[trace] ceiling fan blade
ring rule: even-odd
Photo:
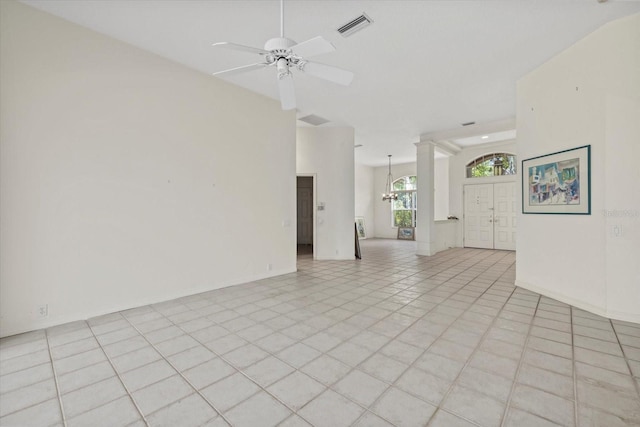
[[[268,63],[256,63],[243,66],[225,70],[213,73],[214,76],[225,75],[229,75],[238,74],[254,70],[263,68],[269,65]]]
[[[281,104],[283,110],[288,110],[296,108],[296,104],[295,91],[293,79],[291,73],[284,76],[279,78],[278,79],[278,87]]]
[[[212,44],[213,47],[220,47],[234,50],[260,54],[261,55],[265,55],[269,53],[269,52],[263,49],[233,43],[229,42],[221,42]]]
[[[302,68],[302,71],[315,77],[321,78],[341,85],[348,86],[352,82],[354,75],[352,72],[335,67],[324,64],[312,62],[306,62]]]
[[[291,49],[297,56],[304,57],[310,57],[318,55],[335,51],[335,48],[332,43],[328,41],[321,36],[317,36],[317,37],[307,40],[291,47]]]

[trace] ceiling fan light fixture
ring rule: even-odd
[[[289,64],[286,58],[279,58],[276,63],[276,65],[278,73],[278,78],[281,79],[289,75],[290,74],[289,65]]]

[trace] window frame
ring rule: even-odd
[[[417,175],[406,175],[392,181],[392,192],[399,195],[402,194],[410,194],[412,207],[408,209],[406,208],[396,209],[395,200],[392,200],[390,204],[391,216],[391,228],[408,227],[405,225],[396,225],[396,211],[411,211],[411,223],[410,227],[416,227],[417,207]],[[413,189],[395,189],[396,183],[402,180],[409,178],[414,177]]]
[[[492,152],[479,156],[468,162],[465,166],[465,178],[469,179],[486,178],[505,176],[514,176],[518,174],[517,161],[517,157],[515,154],[507,152]],[[492,171],[492,175],[474,175],[473,170],[481,165],[488,167]],[[501,157],[508,159],[509,167],[505,169],[502,165],[488,164],[487,163]],[[497,169],[502,173],[495,174]]]

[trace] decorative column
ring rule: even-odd
[[[430,256],[436,254],[436,246],[434,214],[434,145],[433,141],[421,141],[415,144],[417,148],[417,227],[416,231],[417,249],[417,255]]]

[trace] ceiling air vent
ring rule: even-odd
[[[354,19],[340,27],[337,31],[344,37],[347,37],[360,30],[370,25],[374,21],[364,13],[363,14]]]
[[[475,123],[475,121],[471,121],[471,122],[462,123],[461,125],[463,126],[467,126],[474,125]]]
[[[326,119],[316,115],[311,114],[307,116],[299,118],[297,119],[299,120],[306,123],[310,124],[314,126],[318,126],[329,122],[330,121]]]

